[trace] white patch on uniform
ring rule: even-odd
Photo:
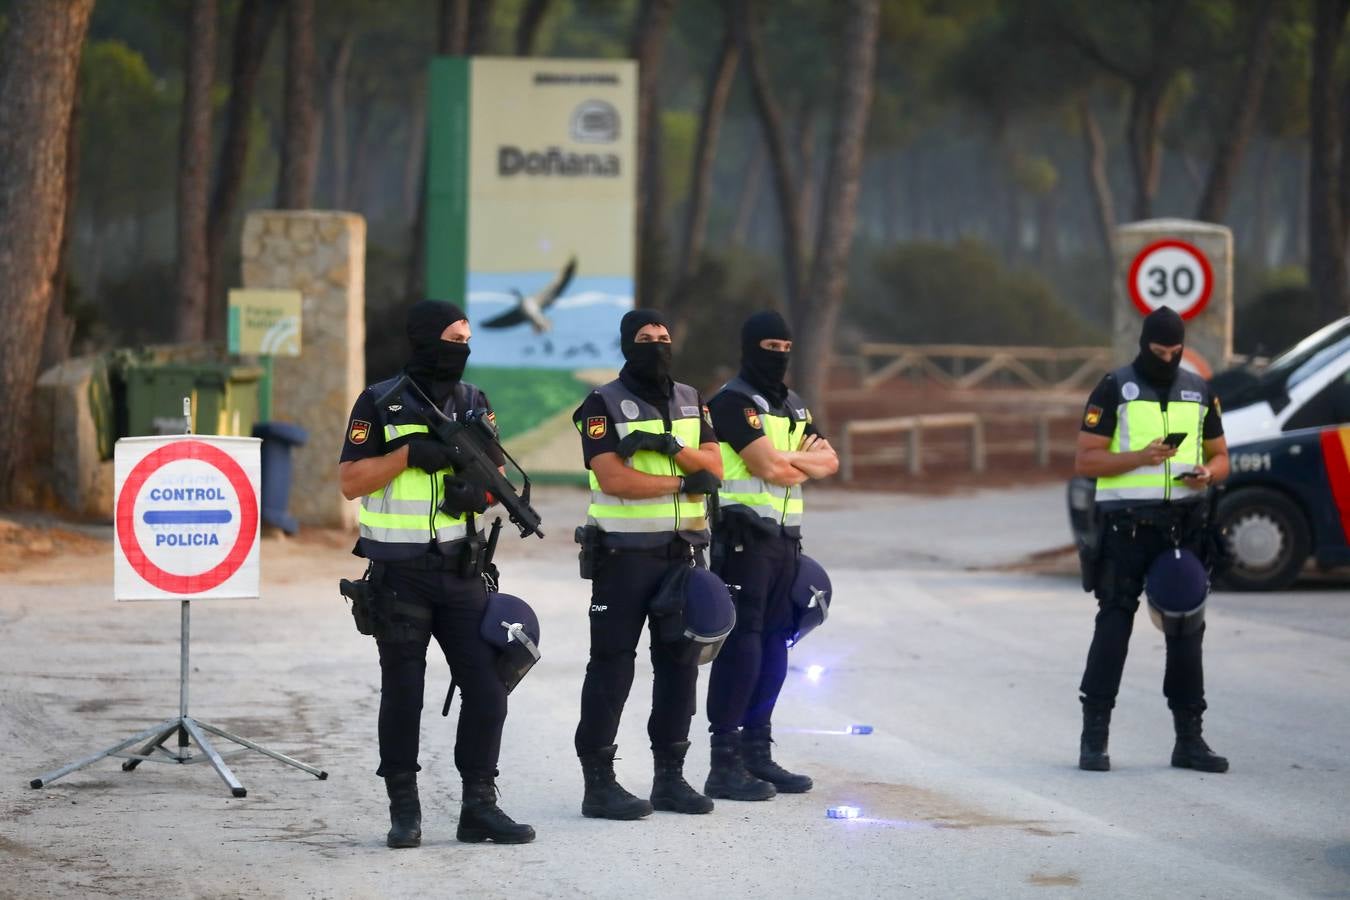
[[[766,412],[770,409],[769,405],[766,399],[758,393],[752,396],[753,401],[760,407],[760,409]]]
[[[627,419],[632,420],[636,419],[639,414],[639,408],[636,402],[630,399],[623,399],[620,404],[621,411]]]
[[[694,406],[681,406],[681,412],[682,416],[695,417],[699,415],[698,407]]]
[[[1197,402],[1201,402],[1202,398],[1201,392],[1184,390],[1180,392],[1180,397],[1182,401]]]
[[[800,408],[795,410],[798,419],[805,419],[807,415],[807,410],[804,408]]]
[[[1137,399],[1140,394],[1140,388],[1136,383],[1131,381],[1124,384],[1121,388],[1121,395],[1127,401],[1131,401]]]
[[[395,413],[401,411],[403,407],[402,404],[392,404],[387,407],[389,412],[393,412]]]

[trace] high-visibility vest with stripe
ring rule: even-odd
[[[720,445],[724,471],[722,488],[719,494],[719,506],[723,512],[732,512],[738,507],[783,529],[787,533],[794,536],[799,534],[804,508],[802,486],[785,487],[773,484],[754,475],[740,454],[727,442],[721,440]],[[760,392],[739,376],[725,385],[717,396],[732,393],[742,405],[746,419],[756,418],[775,449],[780,452],[791,452],[799,446],[807,424],[812,420],[803,398],[789,389],[785,406],[772,407]]]
[[[705,495],[680,495],[673,492],[669,496],[644,499],[625,499],[606,494],[593,471],[589,471],[591,496],[586,522],[605,532],[611,546],[651,547],[680,536],[698,543],[706,543],[708,526]],[[702,430],[700,397],[694,388],[677,382],[666,410],[662,410],[638,396],[617,379],[596,389],[606,408],[608,423],[619,440],[636,431],[676,434],[689,447],[698,447]],[[624,462],[626,466],[647,475],[678,476],[686,473],[671,456],[643,449]],[[589,423],[581,419],[576,423],[579,429],[589,427]]]
[[[431,474],[409,466],[383,487],[362,497],[358,516],[361,553],[368,558],[379,561],[398,561],[423,555],[433,543],[447,554],[468,535],[466,517],[448,515],[438,508],[444,498],[443,485],[445,476],[455,474],[452,467]],[[381,429],[386,444],[429,432],[428,428],[418,413],[421,401],[404,391],[400,396],[392,398],[377,413],[381,419],[374,425]],[[486,407],[486,401],[475,386],[461,382],[455,387],[453,415],[459,415],[475,406]],[[390,379],[368,388],[377,399],[393,387],[397,379]]]
[[[1164,397],[1134,370],[1131,364],[1113,372],[1118,392],[1117,421],[1108,449],[1114,453],[1138,450],[1170,433],[1184,433],[1185,437],[1175,456],[1156,466],[1143,466],[1122,474],[1096,479],[1096,502],[1107,510],[1135,506],[1199,500],[1205,493],[1174,479],[1175,475],[1203,464],[1203,431],[1210,404],[1209,388],[1204,380],[1191,372],[1180,370]]]

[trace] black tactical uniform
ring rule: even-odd
[[[379,716],[380,776],[385,778],[391,805],[390,847],[417,846],[420,841],[420,810],[416,782],[420,719],[423,702],[427,647],[434,635],[462,694],[454,760],[464,782],[463,805],[457,836],[462,841],[526,842],[534,838],[533,828],[512,822],[496,805],[495,781],[502,729],[507,712],[507,690],[495,670],[496,653],[479,632],[488,597],[480,568],[465,552],[479,541],[474,515],[487,507],[485,489],[455,476],[442,445],[427,432],[422,415],[429,400],[453,420],[472,410],[492,411],[485,394],[460,380],[469,346],[439,339],[446,326],[466,318],[454,304],[422,301],[409,310],[408,329],[414,352],[406,370],[421,390],[391,392],[397,378],[368,387],[354,404],[341,459],[350,462],[382,456],[408,446],[408,466],[384,487],[361,498],[361,535],[353,553],[371,560],[370,580],[386,614],[376,632],[381,668],[381,699]]]
[[[1203,379],[1180,368],[1180,354],[1169,364],[1148,350],[1150,342],[1170,347],[1183,343],[1185,329],[1178,314],[1164,306],[1145,319],[1138,358],[1104,377],[1088,400],[1081,430],[1111,439],[1111,453],[1136,451],[1172,432],[1186,434],[1175,457],[1157,466],[1143,465],[1121,475],[1097,478],[1096,502],[1102,523],[1095,554],[1085,578],[1099,602],[1094,632],[1080,689],[1084,720],[1080,751],[1080,768],[1102,771],[1110,769],[1106,751],[1110,717],[1117,696],[1133,623],[1148,568],[1159,555],[1173,548],[1188,548],[1204,559],[1208,554],[1205,492],[1176,479],[1176,474],[1204,463],[1203,442],[1223,436],[1218,407]],[[1172,762],[1174,766],[1225,772],[1228,762],[1212,753],[1201,737],[1201,715],[1205,709],[1202,652],[1203,625],[1191,634],[1166,636],[1166,662],[1163,690],[1175,720],[1177,743]]]

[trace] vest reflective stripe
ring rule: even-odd
[[[1180,373],[1168,396],[1167,409],[1163,409],[1159,395],[1132,371],[1130,366],[1115,372],[1118,385],[1134,384],[1140,389],[1135,399],[1121,400],[1117,407],[1117,424],[1109,446],[1110,452],[1128,452],[1138,450],[1172,432],[1181,432],[1187,434],[1175,456],[1160,465],[1139,467],[1124,474],[1096,479],[1096,503],[1121,507],[1133,503],[1179,502],[1198,498],[1204,494],[1173,478],[1177,473],[1195,468],[1203,463],[1203,424],[1208,411],[1208,391],[1202,380],[1185,372]],[[1201,401],[1179,399],[1183,392],[1201,397]]]
[[[671,531],[702,531],[708,528],[705,498],[700,495],[696,501],[682,495],[635,500],[620,498],[604,493],[594,472],[589,471],[591,500],[586,522],[610,533],[653,533]],[[616,380],[597,389],[605,404],[616,434],[620,439],[635,431],[665,434],[666,426],[659,409],[636,396]],[[701,434],[700,408],[697,392],[689,386],[677,383],[667,414],[671,417],[671,431],[691,447],[697,447]],[[659,476],[677,476],[685,473],[671,457],[652,451],[638,451],[624,464],[638,472]],[[631,419],[624,415],[621,405],[626,401],[636,404],[639,418]]]
[[[360,537],[367,541],[396,545],[451,544],[462,540],[468,535],[465,517],[448,515],[438,510],[443,476],[455,474],[452,468],[430,475],[417,468],[406,468],[382,488],[362,497],[358,517]],[[420,423],[385,424],[383,430],[386,441],[429,432],[427,426]]]
[[[758,516],[784,526],[800,526],[804,512],[804,502],[801,487],[778,486],[755,476],[741,456],[727,442],[720,442],[724,473],[723,485],[719,495],[719,504],[723,509],[740,505]],[[794,420],[787,415],[757,408],[760,421],[775,450],[789,453],[800,440],[803,430],[794,430]],[[736,392],[748,407],[759,407],[746,392],[754,392],[752,387],[737,378],[723,389]],[[793,408],[804,407],[797,394],[790,392],[786,402]]]

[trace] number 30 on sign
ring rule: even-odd
[[[1213,270],[1204,253],[1190,243],[1172,239],[1155,242],[1143,248],[1134,259],[1128,277],[1128,288],[1133,303],[1144,316],[1160,307],[1169,306],[1185,319],[1195,318],[1205,307],[1213,290]]]

